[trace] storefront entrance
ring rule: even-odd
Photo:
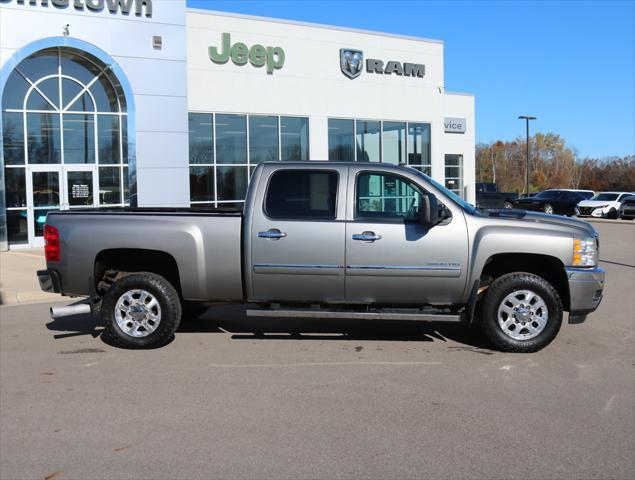
[[[49,211],[124,205],[128,204],[128,119],[127,104],[121,87],[109,67],[90,55],[76,49],[55,47],[39,51],[18,64],[7,79],[2,97],[2,144],[3,150],[7,237],[10,248],[35,247],[43,245],[43,228]]]
[[[32,246],[41,246],[43,242],[43,231],[47,214],[51,211],[97,207],[97,200],[94,194],[94,186],[97,182],[97,176],[95,167],[74,167],[70,169],[59,166],[31,166],[26,168],[29,172],[26,185],[28,198],[32,200],[24,212],[26,218],[28,237],[28,244]]]

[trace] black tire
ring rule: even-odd
[[[106,340],[118,347],[136,349],[160,347],[169,341],[180,324],[182,309],[179,296],[173,285],[160,275],[148,272],[130,273],[117,281],[106,291],[101,304],[101,315],[105,330]],[[158,302],[160,309],[160,314],[158,324],[153,332],[141,337],[135,337],[127,333],[118,325],[115,313],[119,299],[126,293],[134,290],[144,290],[153,296]]]
[[[555,211],[552,205],[547,203],[543,207],[543,212],[547,214],[554,214],[555,212]],[[549,211],[550,209],[550,213]]]
[[[507,209],[512,209],[513,207],[513,203],[509,201],[505,201],[504,204],[504,208]]]
[[[481,314],[480,320],[483,332],[496,349],[507,352],[529,353],[540,350],[552,342],[558,333],[562,324],[563,308],[560,297],[552,285],[543,278],[533,274],[524,272],[515,272],[498,277],[490,286],[480,310]],[[542,331],[536,336],[527,340],[514,339],[503,330],[498,320],[498,311],[501,304],[507,296],[518,290],[528,290],[540,296],[546,305],[548,313],[546,323]]]
[[[607,216],[607,218],[612,219],[617,219],[618,217],[617,210],[613,208],[611,208],[608,213]]]

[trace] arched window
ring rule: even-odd
[[[82,51],[65,47],[55,47],[39,51],[19,63],[8,77],[2,96],[2,125],[8,234],[10,243],[27,243],[40,234],[46,209],[124,205],[128,198],[128,152],[126,99],[120,84],[108,65]]]

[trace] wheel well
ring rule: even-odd
[[[128,272],[150,272],[160,275],[170,282],[181,296],[181,286],[178,268],[176,261],[171,255],[161,251],[142,249],[108,249],[100,252],[95,259],[94,270],[94,278],[96,291],[104,290],[104,286],[102,282],[110,283],[116,278],[119,273]]]
[[[496,278],[509,273],[522,271],[534,274],[541,277],[547,281],[555,288],[561,299],[565,310],[569,310],[569,292],[568,283],[563,263],[558,259],[554,257],[545,255],[530,254],[507,253],[494,255],[488,259],[483,269],[481,276],[481,285],[487,285]]]

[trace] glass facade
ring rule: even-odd
[[[445,187],[457,194],[462,198],[465,198],[463,184],[463,155],[457,154],[445,154]]]
[[[336,161],[381,162],[398,165],[403,164],[410,165],[426,174],[431,176],[431,141],[430,124],[418,122],[401,122],[372,120],[328,119],[329,161]]]
[[[126,101],[120,85],[110,73],[108,66],[77,50],[59,47],[40,51],[23,60],[11,71],[2,95],[3,145],[6,204],[8,221],[7,230],[9,244],[27,243],[41,235],[47,212],[51,210],[112,205],[124,205],[127,201],[126,185],[128,169]]]
[[[219,207],[242,208],[249,181],[256,166],[261,162],[309,160],[309,123],[307,117],[291,117],[271,115],[252,115],[190,112],[188,117],[189,129],[190,200],[193,205]]]

